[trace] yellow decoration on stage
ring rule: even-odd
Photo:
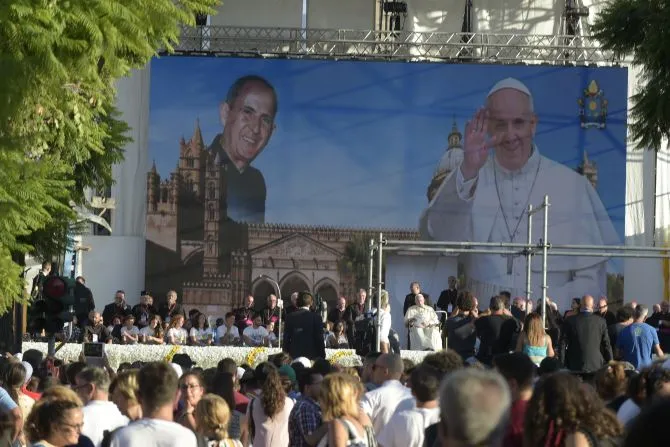
[[[180,351],[181,347],[178,345],[174,345],[169,352],[164,358],[164,361],[170,363],[172,360],[175,354],[176,354]]]
[[[254,368],[258,365],[256,363],[257,361],[257,357],[267,351],[267,347],[256,347],[251,350],[247,355],[245,361],[245,363]]]
[[[356,356],[355,352],[348,350],[342,350],[337,352],[336,352],[331,356],[328,359],[329,363],[333,365],[337,364],[338,361],[345,358],[350,357]]]

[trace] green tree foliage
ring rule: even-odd
[[[664,138],[670,137],[670,73],[668,69],[670,62],[670,6],[667,2],[644,0],[611,0],[602,10],[591,29],[594,36],[606,50],[612,50],[620,56],[632,56],[634,65],[641,69],[641,85],[639,90],[632,98],[633,105],[630,113],[632,120],[631,127],[631,137],[642,148],[660,150]]]
[[[211,14],[218,0],[5,0],[0,2],[0,171],[0,312],[5,311],[22,292],[21,266],[12,260],[12,254],[21,253],[53,254],[62,248],[68,228],[76,218],[70,206],[71,202],[83,204],[85,188],[103,189],[113,184],[111,165],[122,160],[128,127],[118,116],[115,106],[115,81],[136,69],[142,69],[160,49],[171,50],[183,25],[194,26],[196,13]]]
[[[345,246],[343,256],[340,260],[340,271],[350,277],[353,281],[354,289],[363,288],[367,290],[368,286],[369,256],[370,244],[370,240],[377,236],[372,233],[367,234],[355,234],[352,238]],[[373,285],[376,287],[378,281],[377,274],[377,255],[375,254],[373,269]],[[383,253],[384,259],[382,265],[382,278],[384,281],[385,275],[386,258]]]

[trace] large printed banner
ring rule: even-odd
[[[389,239],[452,241],[526,242],[528,204],[540,205],[545,195],[550,196],[549,239],[553,244],[584,245],[620,244],[624,234],[627,69],[609,68],[292,60],[278,59],[168,57],[151,62],[150,150],[154,163],[147,177],[147,288],[157,296],[175,288],[187,304],[219,311],[239,305],[247,294],[263,299],[278,286],[285,299],[293,291],[312,290],[330,301],[355,294],[370,234],[383,231]],[[594,256],[554,257],[549,258],[548,277],[553,297],[561,302],[586,293],[607,294],[607,284],[622,280],[615,263]],[[521,296],[525,289],[525,259],[520,256],[464,253],[459,257],[466,286],[485,299],[504,289]],[[537,256],[532,267],[534,284],[540,286],[541,261]],[[534,217],[535,240],[541,238],[542,214]]]

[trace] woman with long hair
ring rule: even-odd
[[[170,322],[167,330],[166,337],[168,344],[177,345],[182,345],[186,343],[188,338],[188,332],[183,328],[184,322],[184,316],[180,314],[176,314]]]
[[[250,401],[247,410],[248,429],[253,447],[289,447],[288,420],[294,403],[287,395],[282,384],[280,376],[275,366],[267,362],[259,365],[256,369],[254,374],[259,383],[262,384],[260,395]]]
[[[322,415],[324,423],[328,424],[328,434],[319,442],[318,447],[344,447],[350,445],[365,447],[375,447],[376,443],[371,421],[360,409],[360,401],[363,391],[361,383],[356,381],[354,377],[345,373],[332,373],[323,379],[321,392],[319,396],[319,403],[322,410]]]
[[[578,315],[580,311],[581,303],[581,298],[577,297],[576,297],[572,299],[571,304],[571,309],[565,312],[563,317],[564,319],[573,316]]]
[[[26,379],[26,368],[20,363],[12,361],[6,367],[5,373],[2,379],[5,389],[14,402],[19,406],[25,420],[29,415],[35,403],[34,399],[26,395],[21,391]],[[26,442],[25,433],[20,433],[18,439],[20,445],[25,446]]]
[[[80,436],[83,423],[82,403],[74,391],[61,386],[54,386],[44,393],[41,399],[35,403],[31,412],[26,421],[25,426],[27,437],[33,447],[63,447],[73,445],[80,445],[83,436]],[[86,438],[90,444],[91,441]]]
[[[235,398],[235,384],[233,375],[227,372],[217,372],[212,381],[210,392],[224,399],[230,409],[230,421],[228,427],[228,436],[232,439],[240,440],[244,446],[248,445],[248,436],[246,415],[236,409]]]
[[[213,334],[209,327],[207,316],[203,313],[198,313],[193,320],[194,322],[193,326],[190,330],[189,337],[190,344],[196,346],[208,346],[212,344]]]
[[[146,326],[140,330],[140,342],[147,344],[165,344],[165,336],[161,319],[161,317],[157,315],[152,315],[149,320]]]
[[[198,403],[196,407],[195,414],[197,432],[206,439],[208,447],[241,447],[244,445],[240,441],[229,436],[228,429],[230,417],[230,408],[224,399],[219,396],[212,394],[206,394]]]
[[[615,445],[623,433],[623,428],[613,413],[605,407],[604,403],[596,394],[592,387],[582,384],[579,378],[569,373],[560,372],[543,377],[537,384],[527,408],[525,419],[524,446],[531,447],[584,447],[596,445],[602,446]]]
[[[194,412],[197,405],[205,392],[204,382],[200,374],[194,371],[190,371],[183,374],[179,380],[180,390],[180,404],[175,421],[192,430],[195,430],[196,424]]]
[[[522,352],[529,356],[532,361],[539,367],[540,364],[545,357],[555,357],[551,336],[547,335],[542,322],[542,318],[540,314],[534,312],[527,315],[525,321],[523,331],[519,336],[517,341],[516,352]]]
[[[611,361],[598,371],[595,376],[595,387],[596,391],[609,409],[616,413],[624,402],[627,400],[626,392],[628,384],[628,377],[623,362]]]
[[[342,320],[335,323],[332,333],[327,337],[326,342],[326,347],[330,349],[349,349],[349,343],[346,336],[345,331],[345,324]]]

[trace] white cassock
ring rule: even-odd
[[[436,313],[431,307],[424,305],[423,306],[415,305],[409,308],[405,316],[406,325],[410,319],[414,320],[413,326],[409,328],[410,342],[410,350],[424,350],[428,349],[437,351],[442,349],[442,343],[439,326],[439,320]]]
[[[540,206],[546,194],[550,197],[548,240],[552,245],[617,245],[619,240],[609,217],[598,195],[586,177],[561,164],[544,157],[535,147],[526,165],[518,171],[511,172],[500,166],[491,154],[475,179],[465,182],[460,169],[456,169],[447,176],[420,219],[420,231],[423,238],[441,241],[511,242],[525,244],[527,240],[527,210],[529,202],[535,207]],[[571,298],[587,294],[598,296],[606,294],[606,270],[607,258],[583,256],[551,256],[551,249],[548,256],[547,293],[563,309],[569,308]],[[464,253],[468,289],[481,299],[486,300],[504,290],[510,291],[513,296],[526,296],[526,257],[510,257],[498,254],[470,254]],[[542,257],[537,255],[533,257],[531,284],[534,299],[541,297],[542,271]],[[544,223],[543,212],[533,215],[533,242],[537,243],[542,236]]]

